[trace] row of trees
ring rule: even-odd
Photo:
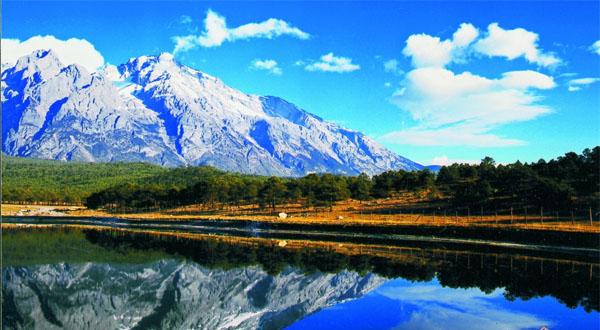
[[[427,191],[431,197],[440,196],[454,208],[469,207],[503,208],[514,207],[543,207],[554,210],[565,210],[578,205],[597,205],[600,195],[600,147],[584,150],[582,154],[570,153],[549,162],[543,160],[529,164],[516,163],[505,165],[497,165],[492,158],[486,157],[478,165],[458,164],[442,167],[437,175],[427,170],[417,171],[389,171],[370,177],[364,174],[356,176],[340,176],[329,174],[311,174],[301,178],[288,178],[249,176],[214,171],[204,175],[188,178],[195,183],[182,188],[157,184],[146,185],[132,184],[118,185],[90,195],[85,202],[88,207],[95,208],[107,206],[114,207],[166,207],[193,204],[202,204],[209,208],[227,205],[257,204],[261,207],[275,209],[279,203],[300,202],[307,206],[330,206],[335,202],[351,198],[364,201],[369,199],[394,197],[408,191]]]
[[[112,187],[90,195],[86,200],[85,205],[91,208],[108,207],[129,207],[133,208],[156,207],[171,207],[181,205],[202,204],[209,208],[222,207],[226,205],[238,205],[256,204],[263,208],[275,209],[277,205],[290,202],[303,202],[307,207],[314,206],[331,206],[334,202],[351,198],[364,200],[369,199],[372,185],[370,178],[363,174],[356,177],[337,176],[330,174],[317,175],[311,174],[299,179],[272,177],[244,176],[223,173],[219,175],[201,177],[193,184],[181,189],[174,187],[165,187],[157,184],[147,185],[126,184]]]
[[[287,178],[267,177],[227,173],[208,167],[192,167],[169,169],[143,163],[89,164],[25,159],[2,156],[3,201],[70,203],[83,202],[91,208],[110,207],[128,207],[132,208],[165,207],[193,204],[202,204],[209,208],[236,205],[254,204],[273,209],[279,204],[289,202],[299,202],[307,206],[328,206],[338,201],[350,198],[363,201],[368,199],[394,197],[406,192],[425,191],[432,198],[442,198],[451,208],[480,207],[501,209],[511,207],[541,207],[558,211],[579,206],[597,206],[600,199],[600,146],[578,154],[571,152],[550,161],[541,160],[530,164],[517,163],[496,165],[493,159],[486,157],[478,165],[458,164],[442,167],[437,174],[429,171],[389,171],[370,177],[364,174],[356,176],[341,176],[329,174],[311,174],[301,178]]]
[[[501,207],[523,207],[532,206],[558,210],[564,210],[581,205],[597,206],[600,201],[600,146],[592,149],[585,149],[580,155],[571,152],[548,162],[542,159],[537,162],[529,164],[516,163],[505,165],[498,165],[489,157],[484,158],[479,165],[455,164],[441,168],[436,179],[436,186],[444,190],[452,196],[452,204],[461,206],[474,205]]]

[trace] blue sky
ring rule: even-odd
[[[173,51],[178,61],[220,78],[227,84],[248,93],[280,96],[319,116],[367,134],[399,154],[424,164],[478,160],[489,154],[499,162],[526,161],[555,157],[569,151],[579,151],[600,144],[600,54],[592,45],[600,39],[599,2],[371,2],[279,2],[114,2],[110,1],[60,2],[3,1],[2,48],[3,62],[11,50],[27,49],[29,37],[52,36],[35,41],[63,47],[84,47],[70,52],[83,61],[95,59],[90,65],[123,63],[132,57]],[[69,38],[85,39],[86,46],[80,43],[66,43]],[[177,50],[174,40],[183,40]]]

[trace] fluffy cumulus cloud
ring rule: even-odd
[[[412,62],[415,67],[444,66],[451,63],[464,61],[466,56],[478,53],[492,57],[503,57],[510,60],[522,57],[531,63],[546,67],[559,64],[561,60],[553,54],[542,51],[538,46],[539,36],[535,33],[522,28],[517,28],[509,30],[504,29],[497,23],[490,24],[485,35],[480,38],[480,31],[470,23],[462,23],[450,39],[444,39],[426,34],[414,34],[407,39],[403,54],[412,58]]]
[[[175,44],[174,53],[185,51],[189,50],[198,46],[205,47],[216,47],[221,45],[226,41],[231,42],[239,40],[254,38],[262,38],[271,39],[281,36],[286,35],[301,39],[308,39],[310,35],[296,27],[281,19],[271,18],[259,23],[249,23],[233,28],[227,26],[226,18],[211,10],[209,10],[204,21],[204,30],[198,35],[174,36],[173,40]]]
[[[256,70],[264,70],[274,75],[280,75],[282,74],[282,70],[278,65],[278,63],[274,60],[270,59],[264,60],[256,59],[251,62],[250,68]]]
[[[587,78],[583,78],[573,79],[569,81],[568,80],[567,87],[568,91],[573,92],[579,91],[589,85],[593,84],[597,82],[600,82],[600,78],[594,77],[589,77]]]
[[[104,65],[104,58],[88,40],[73,38],[65,40],[58,39],[50,35],[45,36],[35,36],[23,41],[16,39],[1,39],[1,53],[2,63],[9,63],[14,64],[22,56],[28,55],[37,50],[47,50],[52,49],[60,61],[65,65],[76,64],[83,66],[90,72],[94,72],[99,68]]]
[[[479,31],[472,25],[464,22],[453,35],[452,39],[442,40],[438,37],[431,36],[426,34],[417,34],[409,36],[406,42],[406,46],[403,51],[404,56],[411,57],[414,67],[421,67],[436,66],[441,67],[446,65],[453,61],[457,61],[461,59],[461,55],[466,49],[479,35]]]
[[[594,53],[598,55],[600,55],[600,40],[598,40],[592,44],[589,49]]]
[[[312,63],[305,66],[305,70],[310,71],[334,72],[339,73],[343,73],[355,71],[360,69],[360,66],[352,63],[352,59],[346,57],[342,57],[336,56],[331,52],[322,56],[321,56],[320,60]]]
[[[497,23],[492,23],[489,26],[485,37],[479,40],[474,46],[474,50],[482,54],[490,56],[500,56],[511,60],[522,57],[531,63],[546,67],[556,65],[560,63],[560,59],[551,53],[547,53],[541,50],[538,45],[539,38],[538,34],[522,28],[517,28],[509,30],[504,29]]]
[[[482,40],[489,40],[491,33],[480,37],[478,30],[472,24],[462,23],[450,39],[442,40],[437,37],[421,34],[413,35],[408,38],[403,53],[411,58],[414,68],[406,74],[400,88],[391,96],[391,101],[401,109],[409,113],[416,123],[413,127],[384,135],[384,139],[393,143],[433,146],[443,145],[456,146],[495,147],[523,145],[524,141],[494,134],[494,130],[504,125],[514,122],[528,121],[551,112],[550,108],[542,104],[541,91],[556,88],[556,83],[552,77],[537,71],[525,70],[504,72],[499,77],[491,78],[466,71],[462,72],[455,72],[445,67],[451,63],[460,63],[474,59],[473,53]],[[538,52],[536,56],[538,60],[542,55]],[[534,42],[538,39],[535,34]]]

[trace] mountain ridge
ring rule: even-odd
[[[9,155],[50,159],[93,161],[143,161],[167,166],[208,165],[229,171],[265,175],[300,176],[314,172],[327,172],[339,174],[377,173],[393,169],[415,170],[423,167],[386,149],[362,133],[344,128],[323,119],[279,97],[250,95],[229,87],[217,78],[176,62],[170,54],[164,53],[158,56],[140,56],[116,67],[108,66],[102,71],[91,73],[76,64],[64,66],[51,50],[41,50],[20,58],[14,66],[3,64],[2,81],[3,122],[8,123],[2,133],[3,141],[2,150]]]

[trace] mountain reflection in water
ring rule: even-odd
[[[266,240],[219,239],[202,235],[193,239],[174,234],[161,234],[114,230],[51,228],[3,229],[3,324],[6,329],[37,328],[104,329],[129,328],[278,329],[288,327],[295,329],[331,328],[350,329],[425,328],[455,328],[465,323],[470,328],[539,328],[544,325],[555,328],[570,328],[574,325],[595,327],[600,320],[598,312],[600,287],[598,261],[584,258],[558,259],[529,255],[422,248],[377,248],[347,244],[296,245]]]

